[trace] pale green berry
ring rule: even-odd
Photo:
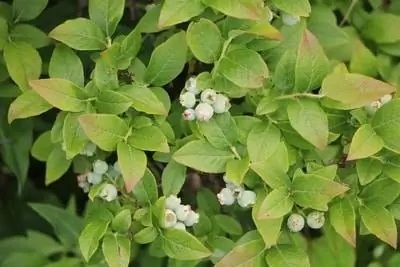
[[[193,94],[197,95],[201,92],[197,89],[197,81],[195,77],[191,77],[186,81],[185,85],[185,89],[189,92],[193,93]]]
[[[383,105],[391,101],[392,99],[392,95],[388,94],[380,98],[380,101],[382,104]]]
[[[191,210],[191,206],[189,205],[180,205],[175,211],[177,218],[180,221],[185,221],[187,218]]]
[[[196,119],[196,114],[195,110],[191,109],[186,109],[183,113],[182,115],[184,120],[191,121]]]
[[[312,211],[314,212],[309,213],[307,217],[307,224],[310,228],[314,229],[318,229],[322,228],[325,222],[325,217],[323,212],[316,211]]]
[[[177,217],[174,211],[169,209],[165,209],[164,214],[164,222],[163,220],[164,225],[162,225],[166,228],[170,228],[174,227],[177,222]]]
[[[174,210],[174,211],[178,209],[181,203],[181,199],[173,195],[171,195],[167,197],[165,201],[165,208],[172,210]]]
[[[184,222],[187,227],[190,227],[199,222],[199,214],[192,210],[191,210],[188,215],[185,221]]]
[[[105,162],[101,160],[96,160],[93,164],[93,171],[98,174],[102,175],[103,174],[108,170],[108,164]]]
[[[207,103],[211,105],[216,101],[217,95],[216,91],[212,89],[207,89],[203,90],[200,97],[202,102]]]
[[[224,188],[220,191],[221,192],[217,194],[217,198],[221,205],[225,205],[229,206],[234,204],[235,200],[234,192],[230,189],[228,188]]]
[[[179,230],[181,230],[186,231],[186,227],[184,223],[180,222],[178,222],[172,227]]]
[[[184,107],[189,108],[193,108],[195,106],[196,102],[196,98],[195,94],[194,94],[190,92],[184,92],[186,93],[181,94],[179,98],[180,104]]]
[[[231,105],[228,98],[229,97],[225,97],[227,96],[221,94],[217,94],[215,102],[213,104],[214,112],[218,114],[227,112],[230,109]]]
[[[89,172],[87,176],[87,180],[90,184],[94,185],[98,185],[97,184],[101,183],[102,179],[102,175],[99,174],[94,172],[90,172],[90,174]]]
[[[297,24],[300,20],[300,17],[292,14],[284,13],[280,16],[282,16],[282,19],[283,23],[287,26],[293,26]]]
[[[99,195],[101,198],[109,202],[110,202],[116,199],[118,194],[118,192],[115,186],[111,184],[106,184],[102,189]]]
[[[212,117],[214,113],[214,111],[211,105],[207,103],[201,103],[196,107],[195,112],[197,120],[202,121],[209,121]]]
[[[246,208],[254,204],[255,204],[256,198],[256,194],[252,191],[248,190],[244,190],[242,194],[239,195],[237,199],[238,203],[242,208]]]
[[[287,224],[288,229],[293,232],[298,232],[302,230],[303,229],[305,225],[305,222],[304,217],[298,214],[294,213],[288,217]]]

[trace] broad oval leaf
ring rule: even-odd
[[[88,262],[95,252],[96,252],[99,245],[99,242],[106,232],[110,221],[106,221],[99,220],[95,221],[92,221],[87,224],[83,230],[79,237],[79,243],[80,249],[85,260]]]
[[[175,160],[171,159],[169,163],[167,164],[162,173],[161,182],[162,187],[163,195],[167,196],[172,195],[177,195],[180,191],[186,180],[186,174],[187,170],[186,166],[183,165],[176,162]]]
[[[202,0],[205,4],[229,16],[230,16],[242,19],[259,20],[263,14],[262,10],[263,6],[263,0],[241,0],[231,1],[228,5],[225,0]]]
[[[42,61],[40,55],[30,44],[13,42],[7,44],[4,48],[4,52],[3,56],[10,76],[13,80],[19,87],[23,91],[30,89],[28,82],[31,80],[38,79],[41,73],[42,65]]]
[[[181,73],[183,69],[186,62],[187,54],[187,48],[185,32],[181,31],[168,39],[168,40],[156,47],[152,54],[146,71],[145,78],[146,82],[153,85],[158,86],[162,86],[170,82]]]
[[[356,246],[356,217],[354,208],[353,204],[350,199],[345,197],[336,201],[330,206],[329,210],[329,214],[330,222],[337,233],[341,235],[348,243],[354,247]]]
[[[33,1],[27,0],[15,0],[12,5],[13,13],[14,18],[18,21],[27,21],[35,19],[46,7],[48,3],[48,0],[37,0]]]
[[[220,173],[225,172],[226,165],[229,160],[234,158],[234,154],[229,150],[224,150],[218,149],[206,142],[195,140],[197,141],[192,141],[181,147],[178,151],[174,153],[173,158],[175,161],[186,166],[196,169],[200,171],[211,173]]]
[[[328,119],[326,114],[317,102],[309,99],[298,99],[287,104],[287,111],[289,119],[291,125],[304,139],[308,141],[316,147],[321,150],[327,146],[328,142],[329,129],[328,128]]]
[[[274,125],[270,122],[268,123],[264,123],[256,125],[249,133],[247,139],[247,148],[251,162],[254,163],[262,161],[266,161],[275,152],[279,145],[281,136],[279,129]]]
[[[119,142],[117,146],[117,152],[118,160],[127,191],[130,192],[141,179],[145,173],[147,162],[146,156],[144,152],[133,147],[131,145],[124,142]]]
[[[292,208],[294,203],[289,191],[285,186],[281,188],[275,189],[268,194],[263,201],[259,208],[257,215],[258,219],[274,218],[278,218],[282,217],[290,212]]]
[[[168,111],[161,100],[160,100],[155,92],[151,89],[145,86],[133,83],[135,84],[127,85],[120,88],[120,92],[129,97],[132,102],[132,105],[136,110],[150,114],[159,115],[167,115]]]
[[[184,22],[200,14],[204,11],[205,7],[201,0],[166,0],[163,4],[159,18],[158,23],[159,27],[162,28]]]
[[[47,111],[53,107],[33,90],[27,90],[21,95],[16,98],[11,104],[9,108],[8,115],[8,122],[10,123],[14,121],[15,119],[19,119],[31,117],[39,115]]]
[[[76,19],[68,20],[63,23],[59,25],[49,33],[50,37],[65,44],[70,47],[77,50],[102,50],[106,48],[106,39],[103,33],[99,27],[92,21],[88,19],[84,18],[78,18]]]
[[[201,19],[197,22],[192,22],[188,27],[186,36],[188,45],[190,49],[196,58],[205,63],[212,63],[218,60],[223,46],[223,41],[221,33],[217,25],[215,25],[212,21],[205,19]]]
[[[390,178],[380,178],[364,187],[360,194],[359,193],[359,198],[363,200],[363,203],[367,205],[372,204],[381,205],[379,206],[385,207],[390,204],[399,196],[400,192],[400,184],[394,180]]]
[[[232,82],[237,85],[241,87],[248,88],[257,88],[262,87],[264,83],[269,76],[268,68],[266,64],[260,55],[256,52],[252,50],[244,48],[239,48],[230,51],[223,57],[218,67],[217,71]]]
[[[126,111],[131,107],[132,103],[132,102],[129,97],[121,93],[115,91],[109,90],[101,90],[98,95],[96,99],[95,106],[99,113],[114,114],[118,115]]]
[[[169,148],[166,137],[163,133],[158,127],[154,126],[147,126],[149,127],[144,127],[136,129],[133,129],[131,135],[127,139],[127,143],[131,146],[138,149],[150,151],[157,151],[167,153],[169,152]]]
[[[41,48],[46,46],[50,44],[50,38],[41,30],[31,25],[27,24],[17,24],[12,30],[10,33],[10,39],[14,42],[23,42],[31,45],[32,47],[37,48]]]
[[[125,7],[125,0],[89,0],[88,10],[90,19],[94,21],[102,30],[106,35],[106,36],[111,37],[115,31],[119,22],[123,15]]]
[[[49,79],[33,80],[29,81],[29,85],[42,97],[49,103],[55,107],[65,111],[79,112],[85,110],[87,103],[87,99],[88,97],[86,93],[83,89],[69,81],[64,79],[55,78]]]
[[[56,181],[61,178],[64,173],[68,170],[71,164],[71,160],[67,160],[66,154],[64,150],[62,150],[61,146],[55,146],[46,161],[46,167],[45,182],[47,186],[51,183]]]
[[[307,255],[304,251],[299,248],[292,245],[279,245],[269,249],[266,253],[266,260],[269,265],[275,267],[309,267],[311,266]]]
[[[397,115],[400,114],[400,100],[396,99],[384,105],[380,108],[378,110],[375,114],[372,121],[372,126],[376,133],[381,137],[384,142],[385,147],[399,154],[400,154],[400,117]]]
[[[90,140],[102,149],[106,151],[114,151],[118,143],[123,140],[128,133],[129,129],[125,122],[122,119],[115,115],[107,114],[87,114],[79,116],[79,121],[84,131]]]
[[[131,247],[131,241],[127,236],[123,235],[110,234],[105,235],[102,242],[102,251],[108,266],[113,267],[128,267],[130,261]]]
[[[400,22],[400,16],[389,13],[377,12],[372,12],[365,24],[362,28],[362,35],[368,39],[372,40],[379,44],[383,44],[394,43],[400,41],[400,34],[398,30],[398,26]]]
[[[207,257],[211,255],[211,252],[195,237],[188,232],[176,229],[167,229],[162,232],[161,236],[162,240],[162,246],[165,252],[169,257],[180,260],[193,260],[202,259]]]
[[[87,143],[88,140],[80,124],[79,125],[78,117],[81,115],[78,113],[68,113],[65,118],[63,128],[62,130],[63,144],[66,154],[66,159],[72,159],[82,151]]]
[[[311,6],[309,2],[309,0],[298,0],[294,1],[280,0],[272,0],[273,5],[279,9],[287,13],[292,14],[297,16],[301,16],[308,17],[311,12]]]
[[[384,147],[384,143],[381,137],[377,135],[377,134],[374,130],[370,124],[365,124],[358,129],[354,135],[350,145],[350,147],[348,155],[347,160],[352,160],[366,158],[380,151]]]

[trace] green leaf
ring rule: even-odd
[[[128,68],[136,57],[141,47],[142,41],[141,33],[137,27],[131,31],[123,40],[121,43],[120,48],[118,59],[118,63],[119,69],[123,69]],[[137,76],[136,73],[135,76]]]
[[[42,66],[42,62],[41,58],[39,54],[31,45],[24,43],[16,43],[8,43],[4,48],[4,58],[9,74],[12,79],[19,87],[23,91],[28,90],[30,87],[28,83],[29,80],[38,79],[41,73]]]
[[[395,249],[396,249],[397,245],[397,230],[394,218],[388,210],[379,205],[375,205],[369,204],[371,205],[364,205],[360,206],[359,210],[362,221],[368,230],[370,232],[376,236],[383,241],[387,243]]]
[[[13,16],[16,21],[27,21],[32,20],[39,16],[39,15],[46,7],[48,3],[48,0],[37,0],[33,1],[27,0],[14,0],[12,5],[13,11]]]
[[[118,160],[127,191],[130,192],[136,185],[138,183],[145,173],[147,162],[146,156],[144,152],[133,147],[131,145],[124,142],[119,142],[117,146],[117,150]]]
[[[118,74],[118,58],[120,51],[120,43],[115,43],[104,51],[100,53],[100,55],[96,62],[93,79],[96,85],[100,90],[104,90],[108,89],[111,90],[115,89],[119,87]]]
[[[150,114],[159,115],[167,115],[168,111],[165,107],[163,103],[157,96],[155,92],[151,89],[145,86],[134,83],[130,85],[126,85],[120,88],[120,92],[124,94],[131,99],[132,105],[136,110]]]
[[[226,169],[226,177],[228,177],[228,179],[236,184],[242,184],[245,177],[245,175],[249,169],[250,165],[250,163],[249,158],[244,158],[242,159],[232,159],[227,162]]]
[[[363,201],[366,205],[373,204],[379,205],[384,207],[390,204],[399,196],[400,192],[400,184],[392,179],[388,178],[382,178],[376,180],[368,185],[364,187],[359,196]]]
[[[325,54],[316,37],[309,31],[305,30],[300,41],[299,45],[297,49],[297,55],[295,69],[295,90],[299,92],[307,92],[315,89],[320,87],[324,78],[328,74],[330,67],[328,59]],[[306,1],[308,4],[308,0],[302,0],[299,2]]]
[[[257,88],[262,87],[264,83],[269,76],[268,68],[266,64],[260,55],[256,52],[252,50],[244,48],[239,48],[230,51],[223,57],[218,67],[217,71],[232,82],[237,85],[241,87],[250,88]]]
[[[53,149],[54,145],[51,140],[51,133],[52,132],[49,131],[42,133],[35,141],[32,146],[31,151],[31,155],[36,159],[40,161],[47,161],[47,160]]]
[[[129,130],[127,125],[122,119],[115,115],[107,114],[86,114],[79,117],[79,121],[84,131],[90,140],[102,149],[106,151],[115,151],[117,144],[124,139],[127,134]]]
[[[154,126],[147,126],[149,127],[144,127],[133,130],[131,134],[127,140],[128,144],[133,147],[138,149],[150,151],[157,151],[167,153],[169,152],[169,148],[166,137],[163,133],[158,127]]]
[[[376,133],[381,137],[384,142],[385,147],[399,154],[400,154],[400,118],[398,115],[400,111],[400,100],[396,99],[384,105],[380,108],[378,110],[375,114],[372,121],[372,126]]]
[[[39,115],[47,111],[53,107],[33,90],[28,90],[16,98],[11,104],[9,108],[8,115],[8,122],[10,123],[17,119],[27,118]]]
[[[326,211],[328,202],[332,200],[333,198],[346,192],[349,188],[339,183],[333,181],[329,179],[322,178],[318,176],[311,174],[301,174],[294,177],[292,184],[293,196],[295,203],[305,208],[312,208],[317,210]]]
[[[162,241],[162,246],[167,256],[179,260],[193,260],[202,259],[207,257],[211,255],[211,252],[196,238],[189,233],[188,232],[176,229],[166,229],[161,233]]]
[[[227,5],[225,0],[202,0],[205,4],[229,16],[238,18],[243,19],[258,20],[262,18],[263,12],[262,13],[263,1],[261,0],[241,0],[233,1],[228,4]]]
[[[55,233],[60,240],[65,246],[69,248],[73,248],[77,244],[81,230],[83,229],[83,221],[78,217],[63,209],[54,206],[49,204],[30,203],[29,206],[34,210],[47,221],[50,223],[53,228]]]
[[[341,235],[348,243],[354,247],[356,246],[356,217],[354,208],[353,204],[349,198],[342,198],[332,204],[329,209],[329,214],[330,222],[333,227],[337,233]]]
[[[395,91],[395,87],[387,83],[360,74],[346,73],[334,73],[327,76],[322,83],[321,92],[324,95],[329,98],[340,102],[346,105],[347,109],[355,109],[369,104],[383,96],[391,93]]]
[[[265,266],[264,256],[265,248],[264,243],[260,237],[257,233],[253,231],[245,234],[236,244],[234,248],[217,263],[216,262],[215,267],[250,267]]]
[[[57,147],[54,147],[47,160],[46,165],[46,172],[45,181],[46,185],[50,185],[49,184],[54,182],[61,178],[69,168],[71,164],[71,161],[66,158],[66,156],[65,151],[59,146],[55,146]]]
[[[354,45],[353,46],[353,50],[352,57],[351,59],[349,68],[351,73],[359,73],[364,75],[373,77],[377,76],[377,64],[378,64],[376,56],[359,40],[356,40]]]
[[[266,247],[273,246],[277,244],[279,237],[281,233],[281,226],[283,221],[283,217],[277,218],[258,218],[260,211],[261,206],[266,198],[266,190],[262,189],[257,191],[257,195],[256,202],[252,210],[252,218],[260,235],[261,235]]]
[[[247,139],[247,148],[251,162],[254,163],[267,160],[270,156],[271,157],[278,147],[280,143],[280,139],[281,135],[279,130],[276,126],[269,122],[268,123],[264,123],[256,125],[249,133]]]
[[[98,112],[106,114],[115,114],[117,115],[122,113],[128,110],[132,104],[132,101],[126,96],[125,95],[115,91],[109,90],[101,90],[98,95],[96,99],[95,105]]]
[[[365,124],[359,128],[354,135],[350,145],[350,147],[348,155],[347,160],[352,160],[366,158],[373,155],[378,152],[383,148],[384,144],[383,140],[379,137],[370,124]]]
[[[158,232],[156,228],[152,226],[148,227],[147,227],[136,233],[133,237],[134,241],[139,244],[147,244],[153,242],[158,236]]]
[[[29,85],[42,97],[53,106],[65,111],[69,111],[76,112],[82,111],[86,109],[87,99],[88,97],[85,91],[80,87],[67,80],[63,79],[55,78],[50,79],[30,80]]]
[[[51,140],[54,144],[55,143],[63,142],[63,131],[64,123],[65,119],[68,114],[68,112],[62,111],[60,112],[58,112],[58,113],[52,127],[51,132]]]
[[[213,116],[210,121],[204,122],[198,122],[199,129],[200,133],[204,135],[208,142],[215,147],[221,149],[232,147],[237,140],[237,127],[234,121],[228,112],[227,113],[221,114],[217,116]]]
[[[123,209],[112,219],[111,226],[113,230],[118,232],[120,233],[124,233],[128,232],[132,224],[132,214],[130,210],[128,209]]]
[[[267,94],[269,95],[264,96],[257,105],[256,114],[259,115],[263,115],[275,112],[278,108],[279,106],[278,101],[275,101],[273,96],[271,94]]]
[[[225,172],[225,168],[228,161],[234,158],[234,154],[228,150],[222,150],[218,149],[203,141],[195,140],[197,141],[192,141],[181,147],[178,151],[174,153],[173,158],[176,162],[203,172],[214,173],[220,173]]]
[[[359,179],[360,184],[364,186],[365,185],[371,182],[377,178],[382,172],[383,168],[383,164],[378,160],[370,158],[366,158],[366,159],[357,160],[356,165],[357,174]]]
[[[385,175],[398,182],[400,182],[400,160],[396,155],[395,157],[388,159],[386,159],[386,163],[384,167],[383,168],[383,172]]]
[[[377,43],[381,44],[394,43],[400,41],[400,34],[397,28],[400,22],[400,16],[388,13],[378,12],[373,12],[369,17],[365,24],[362,28],[362,35],[366,38],[374,41]]]
[[[0,15],[0,49],[2,50],[7,43],[8,41],[8,35],[9,37],[8,28],[8,24],[6,20],[2,17]]]
[[[209,189],[203,187],[197,192],[196,201],[200,210],[204,211],[207,216],[209,216],[220,213],[220,210],[221,206],[217,199],[215,194]]]
[[[158,23],[161,11],[162,5],[160,4],[156,4],[156,5],[151,7],[140,20],[137,25],[137,29],[144,33],[153,33],[158,32],[166,28],[160,27],[159,23]]]
[[[275,189],[268,194],[265,198],[260,206],[257,216],[260,220],[269,218],[271,219],[278,218],[282,217],[287,214],[291,211],[294,203],[292,198],[291,198],[289,190],[285,187],[280,187],[282,188]]]
[[[141,205],[155,204],[158,199],[158,191],[157,182],[155,177],[152,172],[148,169],[146,169],[146,170],[143,177],[134,188],[132,192],[135,197]]]
[[[50,44],[50,40],[47,35],[47,34],[42,31],[39,29],[31,25],[27,24],[18,24],[11,30],[10,35],[10,37],[13,42],[24,42],[31,45],[35,48],[41,48],[46,46]]]
[[[125,7],[125,0],[89,0],[89,15],[90,19],[96,23],[108,37],[111,37],[115,31],[123,15]]]
[[[112,234],[108,234],[103,238],[102,247],[103,254],[107,263],[109,267],[128,267],[130,261],[131,247],[131,243],[128,237],[126,236]]]
[[[85,260],[88,262],[97,250],[99,243],[100,239],[103,237],[107,230],[110,221],[90,221],[85,227],[79,237],[79,243],[80,249]]]
[[[67,159],[72,159],[82,151],[87,143],[87,138],[80,124],[79,125],[78,117],[81,115],[78,113],[70,113],[65,117],[62,134],[64,142],[63,145],[65,150]]]
[[[159,27],[162,28],[174,25],[183,22],[187,21],[193,17],[200,15],[204,11],[205,7],[200,0],[166,0],[163,5],[161,11],[158,22]]]
[[[233,235],[239,236],[243,234],[243,230],[241,225],[237,220],[230,216],[222,214],[218,214],[214,216],[215,221],[220,228],[226,233]]]
[[[283,0],[272,0],[273,5],[279,9],[280,10],[293,15],[300,16],[308,17],[311,12],[311,6],[308,0],[289,1]]]
[[[186,178],[187,168],[183,165],[178,163],[172,159],[171,159],[169,163],[167,164],[162,173],[161,182],[162,187],[163,195],[167,196],[172,195],[177,195],[181,190],[186,180]]]
[[[68,20],[63,23],[59,25],[49,33],[50,37],[65,44],[70,47],[76,50],[102,50],[106,48],[106,39],[100,28],[92,21],[88,19],[84,18],[75,18],[77,19]]]
[[[207,63],[212,63],[217,61],[220,55],[222,49],[223,41],[221,33],[217,25],[216,25],[211,21],[203,18],[196,22],[192,22],[188,27],[186,36],[188,45],[194,56],[202,62]]]
[[[278,245],[266,251],[266,260],[269,265],[275,267],[309,267],[311,266],[307,255],[304,251],[297,247],[292,245]]]
[[[79,86],[84,86],[84,76],[83,65],[80,59],[73,50],[62,44],[58,44],[54,50],[50,60],[48,73],[51,78],[59,78],[68,80],[75,84]]]
[[[145,78],[146,82],[153,85],[158,86],[162,86],[170,82],[181,73],[183,69],[186,62],[187,54],[187,48],[185,32],[181,31],[168,39],[168,40],[156,47],[152,54],[146,71]]]
[[[308,141],[316,147],[321,150],[327,146],[328,142],[328,136],[329,132],[328,125],[328,119],[326,114],[317,102],[307,99],[298,99],[289,103],[288,102],[287,111],[288,115],[291,126],[306,140]]]

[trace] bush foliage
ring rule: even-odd
[[[197,266],[237,267],[400,266],[400,254],[396,252],[398,241],[397,224],[400,219],[400,102],[396,94],[400,81],[400,1],[362,0],[187,0],[142,1],[120,0],[16,0],[0,2],[0,241],[0,266],[56,267]]]

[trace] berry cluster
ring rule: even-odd
[[[105,162],[101,160],[96,160],[93,164],[93,170],[84,174],[78,176],[78,185],[85,193],[89,191],[92,187],[101,183],[107,178],[114,179],[122,174],[121,173],[117,162],[115,162],[113,166],[110,166]],[[118,194],[116,187],[110,183],[105,183],[99,195],[100,197],[109,202],[115,200]]]
[[[171,195],[172,196],[167,197],[165,201],[165,207],[163,225],[164,228],[173,228],[182,230],[186,230],[186,227],[190,227],[199,222],[199,214],[192,210],[190,205],[181,205],[181,199],[175,196]]]
[[[256,200],[256,195],[253,191],[249,190],[245,190],[243,186],[241,185],[236,184],[228,180],[226,176],[223,177],[223,178],[226,184],[226,187],[221,190],[217,195],[218,201],[219,201],[221,205],[225,205],[229,206],[234,204],[237,200],[237,202],[242,208],[246,208],[254,204]]]
[[[212,89],[205,89],[202,91],[198,90],[197,85],[196,78],[192,77],[187,81],[184,89],[179,98],[180,104],[187,109],[183,113],[183,118],[186,120],[192,120],[207,121],[211,119],[214,113],[219,114],[227,112],[230,109],[231,105],[228,98],[225,95],[216,93],[216,91]],[[200,95],[199,100],[195,98]]]
[[[306,221],[308,226],[313,229],[318,229],[322,228],[325,222],[325,217],[323,212],[315,211],[311,211],[307,216]],[[289,216],[287,221],[287,225],[290,231],[294,232],[298,232],[302,230],[304,228],[305,224],[305,220],[303,216],[299,214],[295,213],[294,213]]]

